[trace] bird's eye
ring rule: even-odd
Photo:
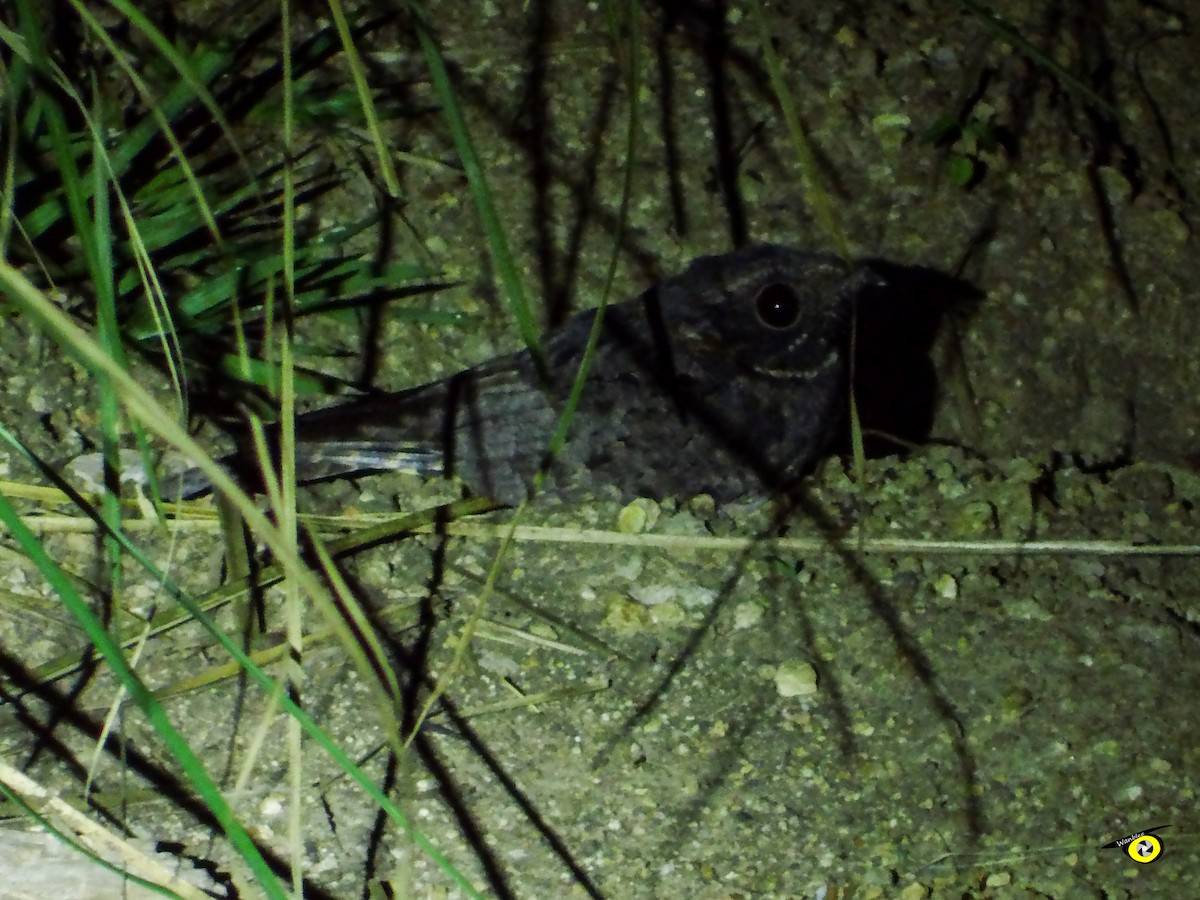
[[[770,328],[780,330],[792,327],[798,322],[801,312],[801,300],[791,286],[781,283],[766,285],[758,294],[755,301],[756,314],[761,323]]]

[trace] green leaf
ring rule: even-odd
[[[956,153],[951,156],[947,168],[950,179],[958,186],[964,188],[968,187],[976,175],[976,163],[972,157]]]

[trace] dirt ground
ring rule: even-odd
[[[1198,50],[1194,21],[1157,3],[1011,3],[998,7],[1016,36],[966,3],[862,2],[767,7],[768,29],[851,255],[957,275],[980,294],[947,317],[926,357],[938,377],[931,432],[913,452],[871,460],[865,485],[854,485],[849,461],[833,456],[812,476],[811,506],[842,532],[862,526],[865,547],[832,548],[811,515],[794,514],[782,543],[762,537],[773,507],[759,497],[723,508],[669,498],[642,541],[617,529],[626,498],[535,503],[504,562],[466,664],[404,764],[389,763],[371,696],[334,640],[316,639],[305,658],[304,707],[393,794],[416,826],[489,897],[753,897],[1200,897],[1200,846],[1193,807],[1200,762],[1198,564],[1194,553],[1138,555],[1134,547],[1195,544],[1200,502],[1200,316],[1196,315],[1200,260],[1192,224],[1200,178],[1200,94],[1189,89]],[[545,325],[598,301],[614,240],[621,260],[614,295],[628,296],[693,259],[752,239],[836,250],[806,191],[756,36],[753,7],[651,4],[639,11],[640,117],[627,228],[618,232],[628,108],[602,5],[441,3],[434,21],[513,245]],[[476,218],[418,53],[399,20],[363,37],[363,48],[392,72],[415,112],[390,136],[406,155],[404,216],[426,250],[462,285],[434,299],[479,317],[469,332],[385,322],[378,383],[389,388],[422,382],[518,345],[496,293]],[[420,537],[382,545],[346,561],[348,576],[394,630],[388,645],[402,665],[422,633],[429,679],[444,673],[500,543],[493,537]],[[307,897],[358,897],[381,881],[402,897],[462,895],[313,747],[305,754]],[[2,332],[0,421],[53,459],[70,459],[95,424],[92,384],[21,321]],[[3,755],[76,796],[111,689],[98,677],[75,697],[44,752],[30,756],[32,705],[0,708]],[[168,708],[227,785],[237,778],[269,700],[232,680],[172,697]],[[201,815],[164,794],[166,756],[152,750],[136,765],[101,764],[100,789],[148,789],[120,816],[142,839],[178,843],[190,858],[232,865]],[[0,617],[3,654],[32,667],[78,644],[33,568],[5,551],[3,589],[27,602]],[[283,719],[276,719],[234,806],[264,843],[281,853],[287,780]],[[432,496],[402,476],[381,476],[306,492],[309,511],[376,513]],[[198,524],[144,543],[198,592],[216,586],[222,547]],[[190,625],[150,642],[139,665],[154,685],[167,685],[223,659]],[[82,574],[99,565],[90,535],[48,537],[57,558]],[[1104,844],[1159,825],[1163,855],[1148,865]],[[978,541],[972,547],[877,548],[876,539]],[[1058,542],[1033,556],[996,541]],[[925,135],[947,116],[959,125],[939,143]],[[266,611],[268,636],[282,628],[274,596]],[[130,603],[154,603],[149,585],[129,589]],[[153,747],[133,715],[124,733]],[[6,477],[33,479],[13,458]]]

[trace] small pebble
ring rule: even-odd
[[[741,630],[752,627],[758,624],[763,617],[763,607],[756,603],[748,601],[739,604],[736,608],[734,614],[734,629]]]
[[[942,599],[953,600],[957,598],[958,594],[958,582],[952,575],[945,573],[938,577],[935,587],[937,592]]]
[[[605,603],[605,613],[603,624],[614,631],[623,634],[636,634],[644,631],[650,623],[650,617],[645,607],[619,594],[612,594]]]
[[[815,669],[808,661],[798,659],[782,663],[775,672],[774,679],[778,693],[784,697],[811,696],[817,692],[817,674]]]
[[[637,498],[625,506],[618,515],[617,524],[617,529],[620,533],[629,534],[640,534],[652,529],[658,522],[661,512],[659,504],[651,498]]]

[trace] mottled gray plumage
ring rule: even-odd
[[[566,493],[613,484],[627,497],[707,494],[720,500],[777,490],[792,482],[827,448],[846,406],[846,336],[854,297],[876,280],[869,270],[835,258],[764,244],[719,256],[703,257],[635,299],[606,307],[601,338],[566,445],[549,469],[548,489]],[[388,395],[371,395],[297,417],[297,480],[312,481],[388,468],[457,476],[474,492],[512,505],[526,496],[577,370],[596,311],[588,310],[571,319],[543,342],[549,378],[544,385],[527,350],[494,359],[443,380]],[[193,480],[183,493],[198,494],[207,486]]]

